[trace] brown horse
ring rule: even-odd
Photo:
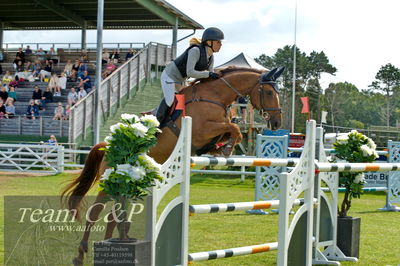
[[[242,68],[228,68],[220,72],[220,78],[216,80],[205,79],[197,81],[181,90],[186,100],[186,114],[192,117],[193,122],[192,133],[192,152],[204,151],[203,147],[212,142],[227,142],[221,152],[226,156],[230,155],[235,145],[241,142],[242,138],[238,125],[231,123],[229,115],[229,108],[239,96],[249,96],[252,105],[259,111],[273,130],[279,128],[281,124],[281,110],[279,102],[278,87],[276,80],[283,72],[283,68],[275,69],[264,73],[256,69]],[[68,198],[68,208],[77,210],[80,204],[80,200],[99,179],[106,167],[106,163],[103,159],[104,153],[100,148],[104,147],[106,143],[101,143],[94,146],[89,154],[82,172],[79,177],[66,187],[62,194]],[[172,126],[163,128],[163,132],[158,136],[157,145],[151,149],[149,155],[154,158],[157,162],[162,163],[166,161],[175,147],[178,132],[173,128],[180,128],[181,118],[179,117]],[[87,222],[85,232],[79,248],[79,256],[73,260],[75,265],[82,265],[84,253],[88,249],[87,245],[90,229],[94,223]],[[96,205],[89,215],[91,221],[95,221],[102,210],[101,205]],[[110,239],[116,222],[108,223],[105,239]],[[95,202],[105,202],[105,194],[100,192]],[[212,147],[206,150],[212,153],[218,152],[213,145],[208,145]]]

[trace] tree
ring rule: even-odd
[[[391,110],[391,96],[400,83],[400,70],[392,64],[388,63],[380,68],[378,72],[375,77],[376,80],[372,82],[372,83],[369,87],[376,90],[383,92],[386,97],[386,126],[388,127],[390,126]]]

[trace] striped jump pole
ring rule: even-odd
[[[209,260],[230,257],[253,254],[265,252],[273,250],[277,250],[278,246],[278,242],[270,243],[250,246],[234,248],[221,250],[210,251],[204,252],[192,253],[188,255],[188,262],[199,261]]]
[[[258,210],[262,209],[277,208],[279,207],[279,200],[271,200],[269,201],[264,201],[246,202],[230,203],[214,204],[192,205],[189,206],[189,213],[201,213],[203,214],[208,213],[217,213],[237,211]],[[304,204],[304,199],[295,199],[293,205],[300,206]]]
[[[268,159],[260,158],[236,158],[214,157],[191,157],[191,167],[198,166],[211,166],[209,165],[217,166],[215,165],[222,166],[286,166],[291,167],[295,166],[299,159],[288,159],[272,158]]]
[[[387,190],[387,188],[385,187],[365,187],[361,190],[363,190],[363,192],[379,192],[383,191],[386,192]],[[327,187],[321,187],[321,190],[324,191],[329,191],[331,190]],[[346,190],[346,188],[338,188],[338,191],[341,192],[345,192]]]
[[[316,170],[320,172],[371,172],[380,171],[384,172],[391,171],[396,171],[400,170],[400,163],[327,163],[317,162],[316,165]]]

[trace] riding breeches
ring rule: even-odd
[[[181,88],[181,83],[175,81],[166,74],[164,70],[161,75],[161,84],[165,100],[166,104],[169,106],[171,106],[173,104],[175,96],[175,92]]]

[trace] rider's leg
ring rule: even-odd
[[[175,97],[175,82],[163,71],[161,75],[161,84],[164,96],[164,98],[161,102],[157,111],[156,115],[159,122],[163,121],[166,115],[168,110],[172,105],[174,101]]]

